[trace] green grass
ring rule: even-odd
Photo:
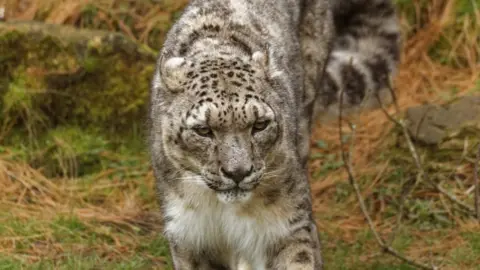
[[[138,256],[125,257],[120,260],[111,261],[111,260],[99,257],[98,255],[82,256],[66,253],[63,258],[56,261],[44,260],[31,264],[24,263],[20,260],[5,259],[5,260],[0,259],[0,269],[54,269],[86,269],[123,269],[127,270],[146,269],[151,269],[157,267],[156,263]]]

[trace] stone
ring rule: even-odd
[[[435,105],[429,104],[408,108],[406,114],[407,126],[410,133],[415,140],[431,145],[439,144],[447,139],[457,135],[467,128],[472,128],[479,131],[478,135],[480,138],[480,96],[465,96],[443,105]]]

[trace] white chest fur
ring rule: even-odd
[[[214,250],[221,253],[222,257],[230,259],[237,255],[251,264],[254,269],[263,269],[265,264],[265,257],[264,250],[268,246],[289,234],[288,223],[285,213],[285,209],[261,207],[261,202],[252,201],[245,205],[225,204],[219,201],[213,192],[207,191],[194,194],[186,200],[175,196],[170,197],[165,209],[166,213],[171,219],[165,229],[167,234],[187,245],[197,250]]]

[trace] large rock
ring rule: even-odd
[[[478,137],[480,137],[480,96],[466,96],[453,101],[445,105],[425,105],[408,108],[406,117],[408,122],[408,127],[409,131],[416,140],[429,144],[438,144],[468,129],[478,131]]]
[[[154,70],[156,53],[118,33],[77,29],[66,26],[29,22],[21,23],[0,23],[0,126],[8,126],[27,127],[31,130],[42,130],[64,123],[78,125],[84,127],[92,126],[116,132],[129,130],[134,126],[143,127],[150,81]]]

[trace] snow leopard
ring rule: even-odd
[[[149,117],[149,147],[163,219],[164,234],[169,243],[174,268],[179,270],[216,269],[240,269],[317,270],[323,267],[320,242],[314,215],[306,166],[309,152],[311,127],[314,121],[335,111],[342,99],[345,109],[356,109],[362,104],[374,108],[382,100],[389,101],[389,82],[395,74],[400,56],[401,37],[394,4],[387,0],[191,0],[169,31],[159,55],[151,87]]]

